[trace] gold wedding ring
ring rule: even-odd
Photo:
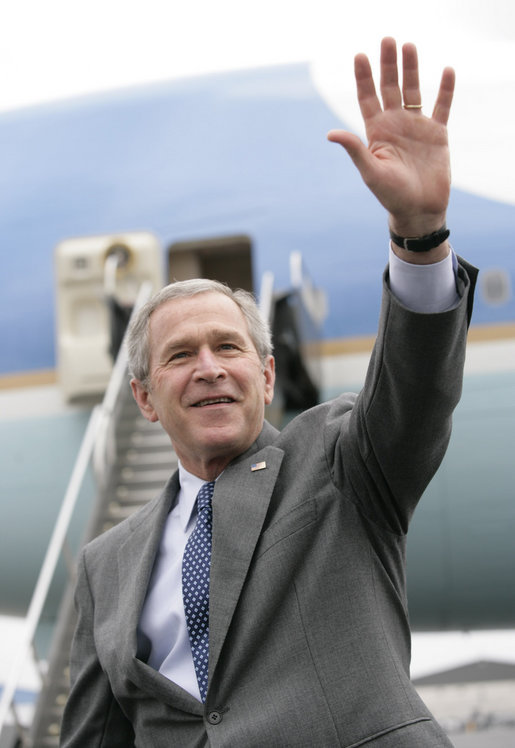
[[[403,108],[406,110],[418,110],[422,109],[423,105],[421,104],[403,104]]]

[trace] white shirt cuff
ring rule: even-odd
[[[412,311],[422,313],[436,313],[446,311],[456,306],[460,299],[456,286],[457,258],[452,250],[446,258],[436,263],[425,265],[417,265],[406,262],[398,257],[392,250],[390,245],[389,256],[389,283],[391,291],[402,304]]]

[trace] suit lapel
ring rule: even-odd
[[[136,632],[142,607],[146,594],[156,555],[162,535],[164,524],[177,493],[179,485],[176,473],[167,484],[159,498],[149,506],[147,512],[139,513],[129,520],[131,527],[131,532],[118,550],[118,566],[120,590],[120,606],[118,611],[120,623],[129,634],[126,641],[126,653],[129,658],[136,656]]]
[[[283,456],[283,450],[268,445],[259,451],[247,455],[226,469],[216,484],[213,500],[213,543],[210,585],[210,627],[209,672],[211,678],[215,668],[248,571],[251,560],[262,529]],[[261,464],[260,469],[252,470],[252,466]]]

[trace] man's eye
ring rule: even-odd
[[[188,357],[188,355],[189,355],[187,351],[181,351],[175,353],[170,356],[170,361],[174,361],[183,359]]]
[[[220,345],[221,350],[226,350],[228,351],[237,349],[237,346],[231,343],[225,343]]]

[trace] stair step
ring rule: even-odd
[[[136,465],[157,464],[164,464],[177,465],[177,459],[175,454],[168,445],[168,448],[156,448],[149,450],[136,449],[132,448],[123,453],[121,458],[128,464]]]
[[[132,485],[139,485],[144,484],[148,486],[157,484],[162,485],[168,480],[171,474],[170,466],[165,469],[148,468],[142,469],[136,469],[132,466],[130,466],[121,468],[119,478],[121,486],[128,482]]]

